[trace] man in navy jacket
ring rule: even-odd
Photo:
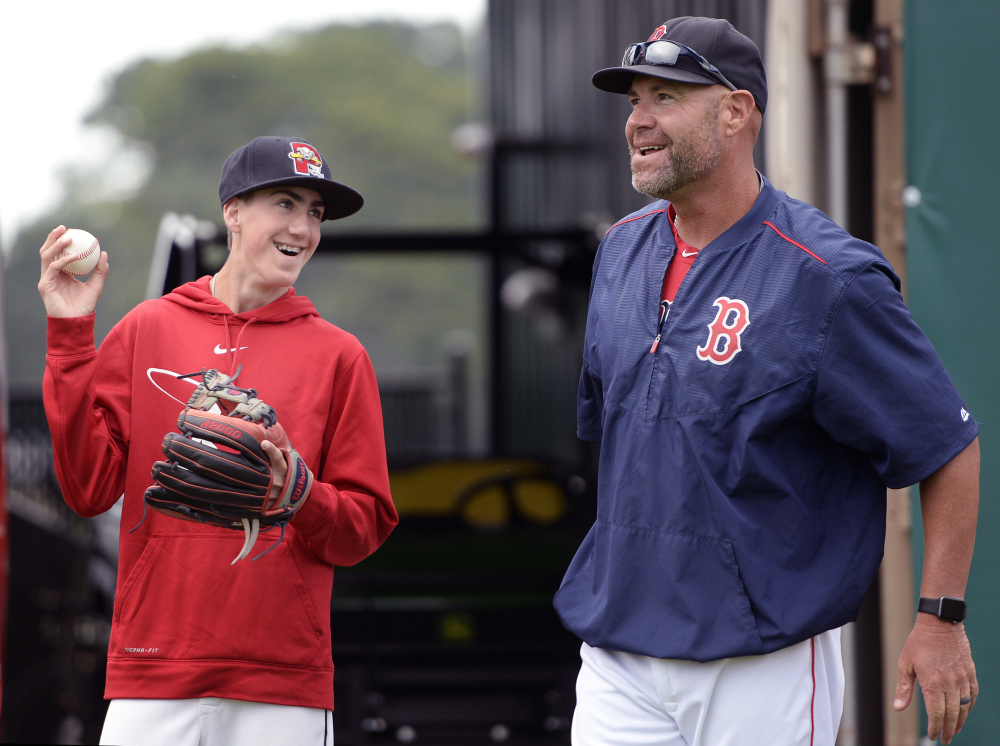
[[[597,520],[575,556],[555,600],[564,624],[584,640],[573,744],[680,745],[829,744],[836,741],[845,696],[839,627],[853,620],[882,559],[887,489],[919,484],[926,537],[920,612],[900,657],[895,707],[908,707],[916,679],[924,691],[931,737],[949,743],[974,705],[979,688],[962,620],[978,510],[979,429],[934,350],[902,301],[897,277],[878,249],[849,235],[819,211],[776,190],[754,167],[752,152],[766,106],[767,87],[758,47],[722,19],[676,18],[657,29],[647,42],[630,45],[620,66],[595,73],[597,88],[626,95],[633,109],[625,126],[635,189],[659,200],[615,224],[605,236],[595,261],[578,403],[579,437],[601,443]]]

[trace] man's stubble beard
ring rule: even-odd
[[[637,172],[633,169],[632,185],[639,192],[657,199],[668,199],[678,191],[711,172],[721,162],[722,152],[721,141],[717,133],[718,117],[721,102],[715,101],[708,109],[696,128],[687,137],[669,142],[667,163],[655,171]]]

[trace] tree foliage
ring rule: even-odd
[[[103,101],[88,116],[88,124],[112,130],[121,146],[97,174],[78,170],[64,174],[68,196],[55,210],[19,235],[6,268],[6,316],[11,379],[15,386],[39,385],[44,361],[44,313],[35,288],[38,278],[37,250],[49,229],[58,223],[85,228],[98,235],[109,254],[113,271],[98,309],[98,342],[125,313],[144,298],[158,224],[165,212],[178,212],[221,223],[217,189],[220,170],[227,155],[259,134],[299,136],[320,147],[336,178],[359,190],[367,201],[362,211],[346,221],[324,224],[324,231],[390,231],[402,229],[471,229],[482,223],[480,166],[457,153],[450,140],[455,127],[477,118],[479,104],[463,48],[470,42],[457,27],[379,23],[362,26],[331,26],[306,33],[284,35],[249,49],[209,48],[171,60],[144,60],[131,65],[113,80]],[[436,302],[425,305],[431,318],[426,335],[471,312],[467,267],[430,264],[425,269],[435,284]],[[371,283],[388,282],[392,288],[415,280],[411,270],[405,278],[382,262],[366,266],[351,265]],[[338,292],[366,313],[364,287],[350,276]],[[124,183],[148,171],[148,176],[134,192],[122,195],[95,188],[94,184]],[[442,278],[453,277],[463,296],[440,295]],[[405,329],[398,334],[416,349],[432,341]],[[309,291],[337,295],[338,286],[313,283]],[[314,298],[319,306],[337,304],[329,298]]]

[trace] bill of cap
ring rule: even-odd
[[[286,186],[299,186],[311,189],[319,193],[324,202],[323,220],[335,220],[353,215],[361,209],[364,203],[364,199],[360,193],[348,186],[328,179],[313,177],[290,176],[269,181],[256,185],[247,191],[233,196],[240,196],[249,192]]]
[[[663,79],[698,85],[710,85],[719,83],[714,78],[676,67],[663,65],[647,65],[639,64],[637,65],[608,68],[597,71],[592,78],[593,84],[598,88],[607,92],[625,94],[631,87],[635,74],[643,74]]]

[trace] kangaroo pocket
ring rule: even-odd
[[[256,562],[248,560],[229,565],[242,546],[243,535],[170,533],[153,537],[132,569],[114,611],[114,630],[109,649],[109,657],[170,659],[175,660],[216,659],[253,661],[297,665],[318,665],[316,658],[323,644],[324,630],[287,540]]]
[[[555,600],[556,608],[567,627],[591,645],[657,657],[703,661],[765,652],[741,578],[732,543],[722,538],[598,522],[578,552],[579,571],[567,577]]]

